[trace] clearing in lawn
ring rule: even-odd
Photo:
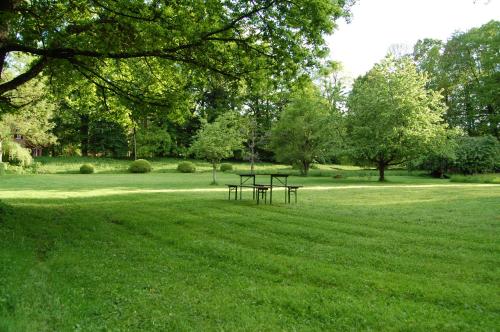
[[[169,172],[139,175],[127,174],[104,174],[10,175],[2,177],[0,187],[0,331],[133,330],[439,330],[494,330],[500,325],[500,248],[498,227],[500,220],[500,185],[452,184],[447,181],[405,176],[390,178],[390,184],[345,179],[338,181],[330,177],[291,177],[289,182],[307,186],[300,193],[299,204],[256,205],[250,200],[228,201],[225,187],[208,186],[208,174],[180,174]],[[239,180],[235,174],[221,174],[221,183]],[[195,187],[209,191],[181,191]]]

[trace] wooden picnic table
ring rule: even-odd
[[[263,186],[268,186],[270,194],[270,204],[272,204],[273,187],[285,187],[285,204],[287,201],[287,197],[289,197],[288,188],[288,180],[289,174],[273,173],[261,173],[257,174],[253,173],[239,173],[240,179],[240,201],[242,198],[242,187],[248,187],[253,188],[253,199],[255,199],[256,187],[260,185],[256,183],[256,176],[269,176],[270,179],[269,184],[263,184]]]

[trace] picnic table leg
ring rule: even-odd
[[[270,204],[272,204],[272,199],[273,183],[273,177],[271,174],[270,179]]]
[[[240,200],[242,200],[242,188],[243,188],[240,184]]]
[[[256,178],[255,180],[255,175],[253,175],[253,200],[255,200],[256,196],[255,198],[256,192],[255,184]]]
[[[235,200],[239,199],[238,198],[238,188],[239,187],[235,186]],[[241,194],[241,191],[240,192]]]

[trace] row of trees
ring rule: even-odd
[[[490,134],[498,139],[498,49],[499,23],[494,21],[465,33],[457,33],[448,41],[425,40],[418,42],[411,56],[386,59],[354,82],[349,94],[339,75],[339,63],[320,63],[324,55],[323,34],[331,31],[335,19],[347,15],[351,1],[298,1],[284,5],[278,1],[263,1],[250,4],[220,1],[203,10],[204,25],[183,26],[174,29],[176,20],[188,23],[202,13],[188,5],[177,4],[175,16],[171,8],[160,2],[138,2],[134,5],[113,1],[92,2],[74,12],[76,1],[66,8],[52,2],[40,3],[9,0],[0,7],[3,19],[0,28],[0,54],[1,58],[0,103],[3,112],[0,141],[18,132],[40,145],[48,146],[51,155],[70,154],[143,157],[199,155],[215,162],[230,157],[251,160],[277,160],[297,165],[306,175],[312,162],[333,161],[345,155],[358,164],[378,166],[383,180],[385,169],[392,165],[404,165],[429,155],[448,160],[450,138],[465,134],[471,136]],[[210,157],[202,148],[210,145],[223,151],[222,156]],[[212,135],[226,133],[222,139]]]
[[[466,174],[497,170],[500,165],[500,146],[497,138],[491,135],[470,137],[473,133],[466,131],[469,127],[446,121],[449,110],[442,89],[432,89],[433,78],[409,55],[398,57],[389,54],[381,63],[377,64],[366,74],[356,79],[348,96],[340,93],[332,98],[332,89],[321,90],[325,77],[319,78],[320,84],[314,84],[312,80],[302,79],[291,92],[289,101],[270,131],[269,146],[274,153],[276,160],[298,166],[302,173],[307,175],[311,164],[344,155],[358,165],[375,166],[379,171],[379,180],[384,182],[386,169],[391,166],[415,166],[427,169],[437,176],[441,176],[451,168]],[[230,157],[234,149],[242,149],[246,139],[244,130],[234,130],[238,125],[233,125],[231,130],[225,131],[224,121],[216,120],[214,124],[202,128],[194,144],[196,155],[210,160],[215,168],[220,159]],[[488,121],[483,124],[491,130],[494,123]]]

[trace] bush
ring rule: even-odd
[[[454,164],[454,168],[459,172],[465,175],[490,172],[494,170],[498,161],[498,154],[500,154],[500,148],[498,140],[492,136],[484,136],[480,137],[464,137],[458,140],[458,147],[456,153],[456,158]]]
[[[129,168],[129,171],[132,173],[147,173],[151,171],[152,169],[151,165],[147,160],[141,159],[140,159],[133,161]]]
[[[83,174],[90,174],[94,173],[94,166],[91,164],[83,164],[80,168],[80,173]]]
[[[4,175],[7,168],[7,163],[0,162],[0,175]]]
[[[177,170],[182,173],[193,173],[196,171],[196,167],[195,166],[192,162],[186,161],[179,163],[177,167]]]
[[[224,172],[228,171],[232,171],[233,169],[233,168],[232,164],[226,163],[222,163],[220,166],[220,171]]]
[[[81,156],[81,152],[80,148],[76,145],[70,144],[63,146],[61,153],[62,156],[72,157],[73,156]]]
[[[22,146],[15,142],[10,142],[6,144],[4,152],[8,159],[10,164],[15,166],[28,167],[32,162],[32,158],[30,150],[22,147]]]
[[[50,172],[50,170],[44,166],[41,162],[33,162],[30,167],[29,166],[28,172],[32,174],[49,174]]]

